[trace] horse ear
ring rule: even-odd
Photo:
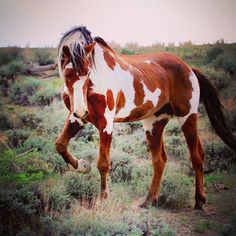
[[[62,49],[62,58],[64,59],[68,58],[69,60],[70,56],[70,51],[69,47],[64,45]]]
[[[93,50],[96,43],[97,42],[93,42],[93,43],[86,46],[85,45],[85,50],[87,54],[87,55],[91,54]]]

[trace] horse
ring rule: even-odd
[[[138,55],[121,55],[115,51],[100,37],[92,37],[90,31],[84,26],[79,26],[70,30],[62,36],[58,48],[58,64],[60,77],[64,79],[63,100],[68,110],[68,116],[65,122],[63,129],[55,142],[56,151],[64,158],[65,162],[81,172],[88,172],[91,168],[90,164],[82,159],[76,159],[67,149],[70,139],[76,135],[87,123],[91,123],[98,129],[100,140],[99,153],[97,164],[101,179],[101,187],[100,198],[105,199],[109,197],[109,190],[107,180],[110,168],[109,154],[112,138],[113,126],[114,122],[128,122],[141,121],[145,130],[147,142],[151,153],[153,172],[150,187],[144,202],[139,207],[146,207],[150,204],[157,205],[162,175],[167,159],[163,141],[163,131],[170,118],[176,116],[185,137],[190,154],[190,158],[195,175],[195,209],[202,209],[206,201],[206,196],[204,192],[204,178],[203,174],[204,162],[204,151],[197,130],[198,108],[200,100],[204,104],[210,121],[218,136],[232,149],[236,151],[236,139],[230,128],[217,92],[203,73],[196,68],[192,68],[179,58],[167,53],[158,53]]]

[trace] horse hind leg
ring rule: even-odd
[[[161,179],[167,159],[167,157],[164,148],[163,139],[162,137],[164,128],[167,123],[168,123],[169,119],[167,118],[160,120],[159,121],[157,117],[153,117],[143,120],[143,124],[144,128],[146,131],[146,135],[148,143],[152,156],[153,175],[149,191],[145,200],[140,206],[141,207],[147,207],[147,205],[151,202],[153,203],[151,204],[156,206],[158,199],[159,196]]]
[[[195,209],[203,209],[203,205],[206,201],[206,197],[204,191],[204,178],[203,174],[204,162],[204,152],[198,135],[197,128],[197,113],[192,113],[186,120],[183,118],[178,118],[179,123],[182,124],[182,130],[184,134],[190,153],[190,159],[192,163],[192,166],[195,172]]]

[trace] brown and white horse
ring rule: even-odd
[[[60,42],[58,50],[58,63],[61,76],[65,82],[63,93],[64,102],[69,111],[69,114],[62,131],[55,143],[56,149],[67,163],[82,172],[87,172],[91,168],[86,161],[74,158],[67,150],[67,146],[71,138],[88,122],[92,123],[99,130],[100,140],[99,156],[97,164],[101,177],[101,198],[106,199],[109,194],[107,179],[110,167],[109,152],[112,139],[113,122],[122,122],[142,121],[152,156],[153,174],[150,188],[145,201],[140,206],[144,207],[151,202],[156,205],[160,189],[160,182],[167,158],[163,142],[163,130],[171,117],[176,115],[186,139],[190,153],[190,157],[195,174],[196,191],[195,196],[196,203],[195,208],[201,209],[206,201],[203,178],[204,152],[197,131],[197,118],[198,108],[200,97],[206,108],[210,120],[217,134],[222,138],[225,143],[235,150],[236,148],[235,136],[230,130],[225,119],[219,99],[215,90],[203,74],[196,69],[192,69],[178,57],[165,53],[126,56],[120,55],[110,48],[104,40],[98,37],[92,38],[90,32],[83,26],[72,29],[63,36]]]

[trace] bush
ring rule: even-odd
[[[192,184],[192,180],[177,169],[170,166],[167,166],[167,168],[164,174],[164,177],[161,183],[160,197],[159,198],[158,204],[166,207],[175,208],[179,208],[183,207],[186,203],[188,199],[191,190]]]
[[[213,62],[214,63],[212,63],[215,68],[219,68],[223,69],[223,70],[231,75],[235,75],[236,71],[236,58],[227,53],[222,53],[224,54],[220,54]]]
[[[121,53],[121,54],[128,55],[132,55],[136,54],[136,52],[132,50],[130,50],[126,48],[122,48]]]
[[[35,52],[35,59],[38,63],[40,65],[44,65],[53,64],[54,62],[54,61],[51,54],[47,51],[42,49]]]
[[[211,82],[213,82],[214,87],[215,87],[219,90],[228,87],[231,82],[231,79],[229,75],[225,72],[221,70],[215,70],[214,68],[210,67],[209,67],[202,68],[206,74],[211,80]]]
[[[131,184],[130,182],[132,192],[136,197],[136,195],[140,196],[143,196],[148,193],[147,192],[149,188],[149,186],[151,182],[152,170],[152,166],[150,165],[145,165],[138,167],[133,168],[132,175]]]
[[[218,55],[222,54],[224,51],[224,49],[223,48],[218,46],[214,46],[213,48],[208,49],[207,54],[208,62],[211,62],[216,59]]]
[[[231,165],[233,161],[234,161],[236,157],[233,151],[221,141],[210,141],[206,143],[205,143],[204,147],[205,153],[205,165],[207,169],[207,170],[211,171],[216,170],[221,170],[228,169]]]
[[[1,48],[0,53],[0,66],[5,65],[11,62],[11,61],[18,60],[24,60],[21,49],[18,47],[8,47],[6,48]]]
[[[114,150],[113,150],[111,154],[111,168],[110,172],[111,180],[115,182],[127,182],[131,181],[133,167],[134,165],[133,161],[133,157],[129,155],[126,153]]]
[[[10,98],[17,104],[25,106],[30,104],[30,99],[29,99],[37,90],[41,85],[41,82],[38,80],[30,77],[26,77],[17,81],[11,86],[10,91]]]
[[[100,182],[99,173],[94,171],[91,172],[87,174],[76,173],[78,172],[67,173],[65,182],[66,190],[67,194],[68,194],[73,197],[82,201],[83,200],[88,200],[89,203],[92,203],[97,197],[99,193],[100,189]]]
[[[34,104],[42,106],[48,106],[52,103],[53,99],[59,95],[60,93],[57,91],[51,89],[51,87],[47,86],[45,86],[39,90],[36,91],[33,96],[31,96],[29,100],[31,104]]]
[[[30,113],[28,112],[23,112],[25,113],[21,113],[19,117],[24,126],[31,128],[29,129],[34,129],[38,127],[39,123],[43,121],[39,118],[38,118],[36,114],[31,112]]]
[[[11,128],[11,123],[9,119],[9,114],[8,114],[5,112],[1,112],[0,115],[0,130],[4,130],[3,131],[8,129]]]
[[[9,232],[14,233],[12,232],[17,232],[22,228],[33,223],[34,223],[37,211],[39,206],[39,202],[37,198],[30,189],[26,188],[18,189],[11,188],[13,189],[0,189],[0,232],[3,235],[9,235]]]
[[[11,129],[13,130],[8,130],[6,133],[6,134],[8,137],[9,142],[11,147],[14,148],[21,146],[28,138],[30,134],[28,131],[21,129],[17,130],[19,129]]]

